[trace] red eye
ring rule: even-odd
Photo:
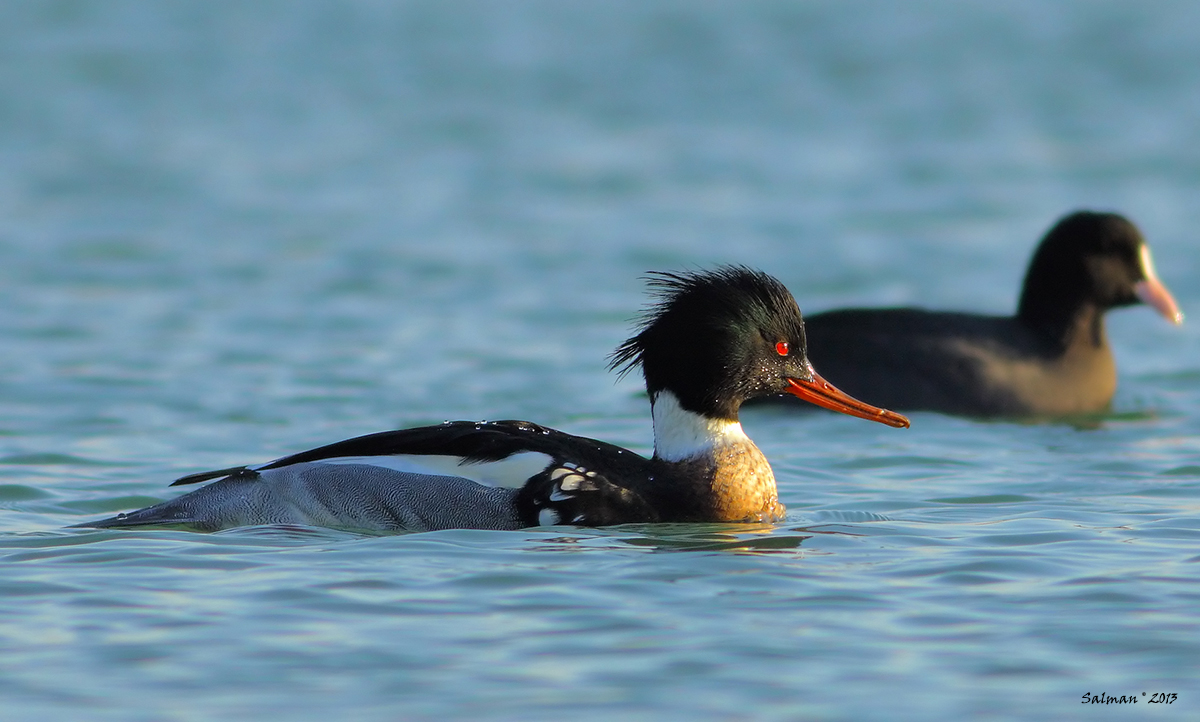
[[[780,356],[787,356],[789,352],[789,346],[788,342],[784,341],[780,341],[775,345],[775,349]]]

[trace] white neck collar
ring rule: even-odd
[[[697,413],[684,409],[675,395],[664,389],[651,398],[654,433],[655,457],[667,461],[682,461],[710,455],[715,448],[732,443],[749,441],[740,422],[707,418]]]

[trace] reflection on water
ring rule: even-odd
[[[794,535],[773,525],[741,524],[727,531],[705,530],[706,525],[680,525],[681,529],[647,529],[644,536],[627,538],[623,542],[636,547],[646,547],[661,551],[720,551],[764,553],[774,553],[798,549],[811,535]],[[676,525],[658,525],[670,528]]]

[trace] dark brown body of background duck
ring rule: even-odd
[[[1027,272],[1016,315],[1008,317],[932,311],[912,308],[835,310],[805,317],[812,362],[839,388],[870,403],[901,410],[927,410],[978,417],[1059,417],[1100,412],[1108,408],[1116,388],[1116,366],[1105,334],[1104,315],[1109,309],[1144,302],[1177,325],[1183,320],[1176,303],[1154,272],[1149,250],[1135,224],[1117,214],[1080,211],[1064,217],[1050,229],[1035,252]]]

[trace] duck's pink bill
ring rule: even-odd
[[[1177,325],[1181,324],[1183,320],[1183,315],[1169,291],[1157,278],[1140,281],[1134,287],[1135,295],[1144,303],[1152,307],[1168,320]]]

